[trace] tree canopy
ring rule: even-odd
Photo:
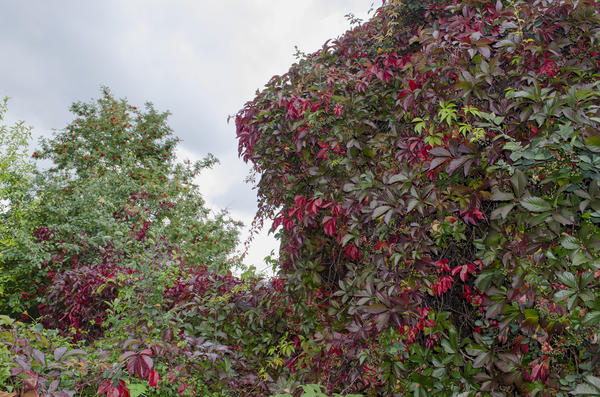
[[[174,152],[177,141],[167,123],[168,112],[157,112],[150,103],[141,111],[124,100],[116,100],[107,88],[100,99],[89,103],[76,102],[71,109],[75,118],[65,129],[56,131],[54,137],[41,140],[41,148],[33,153],[34,158],[51,162],[50,167],[38,173],[35,183],[36,212],[30,219],[30,230],[24,230],[16,247],[5,247],[3,257],[13,285],[13,310],[24,310],[22,292],[37,297],[37,303],[43,302],[44,285],[58,272],[80,266],[94,266],[110,258],[110,262],[136,270],[141,262],[179,258],[190,266],[205,266],[223,274],[232,267],[231,256],[237,243],[237,223],[230,220],[225,213],[211,215],[193,178],[206,168],[218,161],[210,155],[200,162],[177,163]],[[36,301],[30,298],[29,305]]]

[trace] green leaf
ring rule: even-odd
[[[364,309],[367,312],[373,314],[377,314],[389,311],[389,308],[382,304],[373,304]]]
[[[394,175],[389,179],[388,184],[392,184],[394,183],[408,180],[408,177],[404,174],[400,173],[402,174],[398,174]]]
[[[569,225],[573,223],[570,219],[566,217],[561,214],[556,212],[552,214],[552,217],[554,220],[562,225]]]
[[[440,380],[446,375],[446,368],[437,368],[432,372],[431,376],[432,376]]]
[[[485,353],[478,355],[474,361],[473,362],[473,367],[476,368],[480,368],[487,364],[491,360],[491,356],[492,356],[490,352],[485,352]]]
[[[503,150],[507,150],[512,152],[514,153],[518,153],[522,152],[523,148],[520,143],[516,142],[508,142],[504,144],[503,149]]]
[[[410,199],[408,202],[407,208],[406,211],[408,213],[412,211],[419,203],[419,200],[415,199]]]
[[[537,324],[539,321],[539,317],[538,312],[534,309],[525,309],[524,311],[525,319],[533,324]]]
[[[600,388],[597,388],[589,384],[585,383],[586,384],[579,384],[571,393],[571,394],[576,395],[583,395],[596,396],[600,395]]]
[[[530,211],[535,212],[543,212],[551,210],[552,208],[550,203],[543,199],[538,197],[528,197],[520,200],[520,204],[525,208]]]
[[[575,195],[576,195],[582,198],[589,200],[593,199],[592,198],[589,193],[580,189],[578,189],[574,191]]]
[[[567,309],[570,310],[573,308],[576,302],[578,296],[577,294],[573,294],[575,295],[571,296],[567,302]]]
[[[483,291],[487,290],[490,286],[493,280],[496,276],[497,274],[495,269],[486,269],[478,275],[474,283],[474,284],[479,290]]]
[[[384,214],[391,209],[391,207],[387,205],[383,205],[378,207],[373,211],[372,215],[372,219],[376,219]]]
[[[592,312],[588,312],[584,317],[582,321],[582,324],[586,326],[592,326],[598,324],[600,324],[600,311],[596,311]],[[600,388],[600,384],[598,387]]]
[[[578,297],[585,303],[593,302],[595,299],[595,295],[592,291],[588,289],[581,290],[583,291],[578,292]]]
[[[128,386],[130,392],[130,396],[133,397],[137,397],[141,395],[146,393],[147,389],[146,385],[145,384],[137,383],[129,383]]]
[[[590,375],[586,375],[585,378],[585,380],[596,388],[600,390],[600,378]]]
[[[527,186],[527,177],[519,170],[515,170],[514,174],[513,175],[510,179],[512,186],[516,196],[519,197],[523,195]]]
[[[515,204],[510,203],[505,205],[504,205],[497,208],[490,214],[490,218],[493,220],[498,218],[501,217],[505,220],[507,216],[510,211],[514,208]]]
[[[446,353],[453,354],[457,353],[456,352],[456,350],[451,346],[450,342],[446,339],[442,339],[440,343]]]
[[[493,189],[492,192],[492,200],[495,201],[506,201],[514,199],[515,197],[513,193],[503,192],[497,189]]]
[[[555,293],[553,297],[553,299],[556,303],[557,302],[561,301],[569,297],[575,293],[575,291],[566,289],[562,290],[560,290]]]
[[[575,237],[571,236],[565,236],[561,241],[561,246],[566,249],[571,250],[572,250],[576,249],[580,247],[580,243],[579,242]]]
[[[351,192],[356,189],[356,185],[352,183],[347,183],[343,185],[342,189],[346,192]]]
[[[584,263],[586,263],[591,259],[589,258],[579,251],[577,251],[573,254],[572,259],[572,263],[574,266],[578,266]]]
[[[558,273],[557,277],[561,283],[575,289],[579,288],[578,287],[577,283],[576,278],[572,273],[568,272]]]
[[[584,140],[588,146],[592,146],[592,148],[596,148],[600,147],[600,137],[598,136],[591,136],[587,137],[584,137]]]
[[[536,226],[546,221],[546,219],[551,215],[547,212],[545,212],[534,216],[528,220],[528,224],[533,227],[534,226]]]

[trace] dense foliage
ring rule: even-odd
[[[220,273],[230,268],[229,257],[237,241],[237,226],[222,214],[210,217],[198,188],[192,180],[203,168],[211,166],[217,160],[210,156],[198,163],[176,163],[174,153],[176,140],[166,122],[168,113],[159,113],[148,103],[144,112],[122,100],[115,100],[107,89],[101,99],[91,103],[75,103],[71,109],[75,116],[74,121],[63,130],[57,131],[54,137],[41,142],[41,149],[33,153],[34,158],[52,161],[50,168],[38,174],[34,189],[37,211],[29,217],[28,228],[19,228],[16,246],[3,248],[3,262],[9,282],[7,286],[8,304],[2,309],[17,313],[28,310],[30,316],[35,314],[37,304],[44,302],[45,287],[63,271],[81,267],[99,269],[107,265],[139,270],[147,264],[158,265],[170,258],[179,258],[190,266],[207,266]],[[55,321],[62,321],[64,316],[58,316]],[[64,299],[73,298],[58,293]]]
[[[0,104],[0,244],[3,249],[16,246],[18,241],[16,230],[21,230],[26,227],[27,216],[33,209],[29,194],[33,176],[33,166],[28,160],[27,150],[28,142],[31,136],[30,128],[26,127],[22,121],[12,126],[8,126],[3,123],[7,109],[8,98],[4,98]],[[0,304],[4,304],[5,296],[4,288],[9,278],[7,274],[8,270],[3,259],[3,253],[0,251]]]
[[[177,141],[166,123],[167,113],[158,113],[149,103],[143,112],[122,100],[115,100],[106,88],[98,101],[73,104],[74,121],[52,138],[41,142],[41,148],[33,152],[33,158],[51,160],[52,166],[33,175],[34,166],[24,157],[28,133],[22,124],[3,129],[2,198],[6,203],[2,216],[12,228],[2,235],[0,311],[30,321],[31,325],[19,323],[6,316],[1,316],[0,367],[10,370],[0,376],[0,385],[9,392],[60,397],[70,395],[127,395],[146,386],[160,395],[190,395],[224,389],[229,383],[237,385],[224,358],[238,353],[218,343],[217,327],[209,327],[205,333],[195,330],[192,325],[212,301],[227,302],[226,294],[240,282],[229,273],[237,263],[232,254],[237,242],[238,223],[229,219],[226,213],[210,214],[193,179],[203,168],[211,166],[217,160],[210,156],[198,163],[177,163],[173,151]],[[159,387],[160,376],[169,380]],[[200,377],[193,373],[203,368]]]
[[[425,0],[386,1],[368,22],[356,26],[312,55],[302,55],[286,74],[275,77],[235,116],[240,155],[255,167],[260,206],[256,224],[271,216],[281,243],[278,275],[263,281],[248,270],[238,278],[231,274],[238,225],[223,214],[210,215],[192,178],[214,158],[195,164],[175,163],[174,148],[177,141],[166,124],[167,115],[148,105],[143,112],[105,91],[99,101],[73,104],[74,120],[32,155],[53,163],[49,169],[35,173],[23,155],[28,131],[21,126],[0,129],[14,162],[1,152],[0,189],[7,204],[1,215],[10,227],[2,230],[0,296],[0,320],[0,396],[259,396],[542,396],[600,395],[600,14],[595,0]]]
[[[324,355],[314,355],[313,371],[304,378],[324,382],[330,390],[361,391],[370,395],[408,394],[413,395],[539,395],[598,394],[600,302],[600,200],[600,135],[600,16],[596,1],[527,1],[432,0],[426,1],[390,1],[378,10],[374,18],[294,64],[286,74],[276,77],[235,117],[241,157],[252,163],[259,179],[260,217],[274,216],[282,240],[281,277],[286,278],[286,291],[303,303],[324,292],[333,298],[311,319],[302,303],[296,307],[305,314],[304,325],[318,336]]]

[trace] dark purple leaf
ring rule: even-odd
[[[32,354],[33,358],[37,361],[43,366],[45,366],[45,357],[44,353],[36,349],[33,349]]]
[[[63,346],[63,347],[56,348],[53,353],[54,359],[56,361],[60,361],[63,357],[65,353],[66,353],[68,349],[66,349],[68,348]]]

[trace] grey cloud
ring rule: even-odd
[[[207,1],[111,0],[95,1],[65,0],[49,1],[45,0],[9,1],[0,4],[0,46],[3,61],[0,65],[0,96],[10,95],[9,115],[34,126],[34,135],[49,136],[53,128],[62,129],[72,119],[67,109],[76,100],[88,101],[99,96],[101,84],[109,86],[117,97],[127,97],[131,103],[140,105],[147,101],[153,102],[158,110],[171,110],[170,126],[182,140],[182,148],[200,159],[209,151],[221,159],[221,164],[212,177],[223,184],[218,190],[204,192],[212,203],[249,217],[254,216],[256,197],[250,186],[244,183],[248,168],[238,159],[234,125],[226,122],[227,116],[234,113],[262,87],[272,75],[285,73],[292,62],[294,45],[308,52],[318,49],[324,41],[343,33],[347,25],[342,16],[349,11],[365,14],[372,0],[237,0]]]

